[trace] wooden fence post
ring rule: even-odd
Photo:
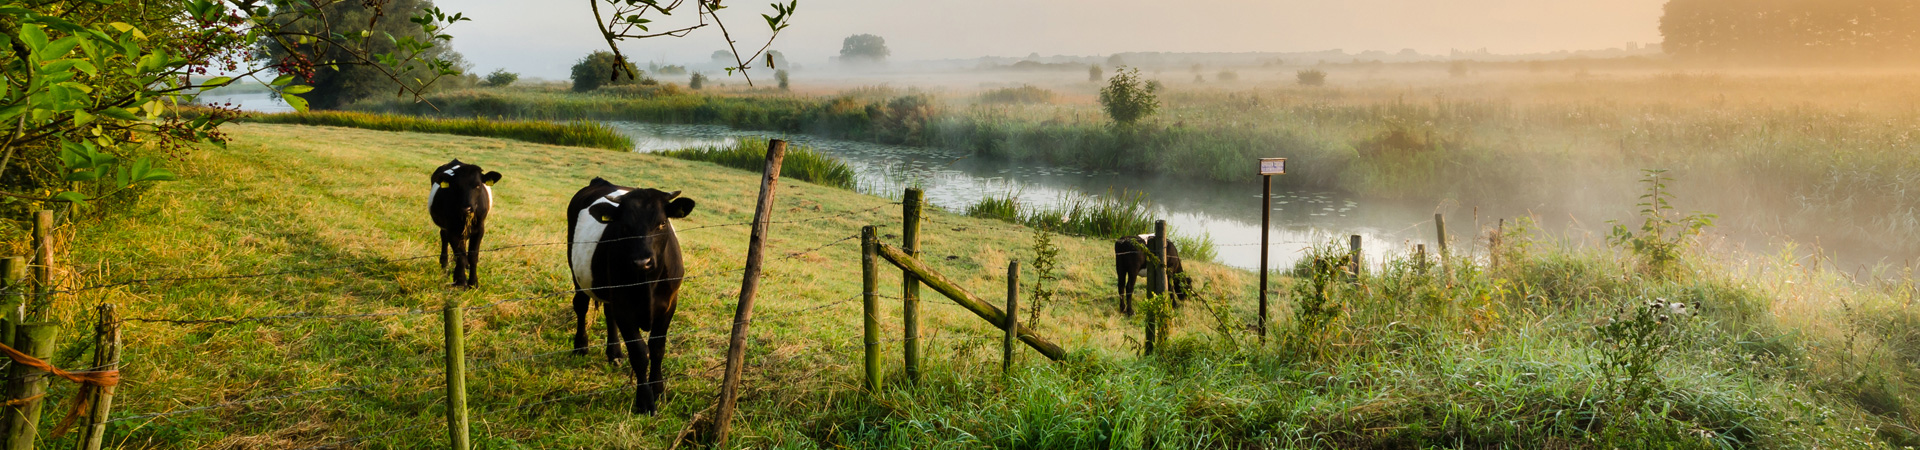
[[[1501,242],[1504,235],[1504,228],[1505,218],[1499,219],[1493,235],[1490,239],[1489,245],[1490,249],[1490,267],[1497,267],[1500,263],[1500,252]]]
[[[881,388],[880,331],[878,319],[878,265],[875,248],[878,243],[875,226],[866,226],[862,230],[863,315],[864,331],[863,335],[865,354],[865,388],[870,392],[876,392]]]
[[[1351,278],[1356,281],[1358,280],[1364,270],[1362,244],[1362,235],[1350,235],[1350,248]]]
[[[924,262],[907,255],[901,250],[882,243],[875,245],[879,255],[901,269],[916,272],[927,286],[953,300],[957,304],[985,320],[990,324],[1003,324],[1005,312],[967,291],[952,280],[926,266]],[[1018,332],[1018,338],[1051,360],[1059,361],[1066,357],[1066,351],[1060,347],[1035,334],[1032,329],[1022,326]]]
[[[902,294],[903,310],[903,339],[904,367],[908,381],[916,384],[921,378],[920,354],[918,342],[919,330],[918,307],[920,303],[920,290],[921,280],[911,272],[902,270],[903,286]],[[919,232],[924,202],[924,192],[918,188],[907,188],[903,197],[902,248],[910,256],[919,257]]]
[[[459,298],[456,294],[446,301],[443,312],[445,347],[446,392],[448,401],[446,415],[451,449],[464,450],[470,448],[465,382],[465,376],[463,322],[463,308]]]
[[[0,344],[12,345],[18,326],[24,322],[24,314],[28,291],[30,287],[26,280],[28,266],[26,258],[14,256],[0,259]]]
[[[15,405],[5,407],[5,450],[33,450],[38,436],[38,428],[47,386],[49,382],[46,371],[27,365],[15,363],[11,365],[10,378],[8,384],[9,402]],[[45,322],[36,322],[19,325],[14,347],[31,356],[45,360],[53,353],[59,328],[57,324]]]
[[[1416,244],[1415,256],[1416,258],[1416,269],[1423,274],[1426,272],[1428,265],[1427,252],[1425,244]]]
[[[1005,333],[1003,345],[1003,378],[1009,374],[1013,365],[1015,356],[1015,343],[1018,338],[1017,304],[1019,277],[1019,261],[1015,260],[1008,263],[1007,276],[1006,318],[1003,325]]]
[[[51,234],[53,225],[53,210],[40,210],[35,216],[33,233],[35,256],[33,268],[35,295],[25,311],[32,320],[39,321],[45,320],[52,286],[51,272],[53,249]]]
[[[737,399],[736,395],[742,372],[753,303],[757,291],[765,244],[773,208],[775,190],[786,151],[786,141],[776,139],[770,141],[752,228],[740,295],[733,323],[722,386],[716,409],[713,444],[724,448]]]
[[[1149,272],[1149,289],[1150,295],[1163,297],[1158,301],[1170,302],[1170,298],[1165,295],[1167,289],[1166,266],[1166,245],[1167,241],[1166,224],[1165,220],[1156,220],[1154,227],[1154,236],[1149,243],[1149,250],[1152,256]],[[1146,337],[1144,341],[1143,351],[1144,355],[1151,355],[1158,340],[1160,315],[1150,312],[1144,316],[1146,324]],[[1173,308],[1178,308],[1177,303],[1170,304],[1156,307],[1160,309]]]
[[[112,371],[119,371],[121,345],[119,321],[113,304],[101,304],[98,309],[100,318],[96,330],[94,366],[91,370]],[[102,446],[115,390],[115,386],[99,386],[93,392],[90,404],[87,427],[80,435],[81,441],[80,450],[99,450]]]

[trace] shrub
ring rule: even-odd
[[[703,73],[695,72],[690,76],[689,83],[689,89],[698,90],[702,89],[707,78]]]
[[[807,147],[790,145],[782,163],[781,176],[825,186],[854,190],[857,186],[856,174],[850,165]],[[732,146],[694,148],[657,152],[658,155],[679,159],[709,162],[729,167],[756,172],[763,170],[766,164],[767,141],[758,139],[745,139]]]
[[[1679,217],[1670,202],[1672,194],[1668,186],[1673,180],[1664,169],[1649,169],[1644,171],[1643,183],[1647,186],[1647,193],[1641,196],[1640,213],[1644,221],[1638,232],[1629,230],[1626,225],[1613,221],[1614,227],[1609,237],[1609,243],[1626,248],[1639,258],[1645,272],[1657,278],[1668,278],[1677,274],[1678,264],[1688,243],[1705,228],[1712,225],[1715,215],[1699,213]]]
[[[980,103],[1011,104],[1039,104],[1050,103],[1056,96],[1055,92],[1029,85],[1025,85],[1018,87],[996,89],[980,94]]]
[[[1237,81],[1238,77],[1237,73],[1231,70],[1223,70],[1217,74],[1216,79],[1222,82],[1228,82]]]
[[[1088,82],[1100,82],[1103,76],[1103,71],[1101,66],[1097,64],[1089,65],[1088,73],[1089,75]]]
[[[1142,82],[1137,68],[1124,68],[1117,71],[1109,81],[1109,85],[1101,90],[1100,99],[1102,106],[1108,114],[1117,124],[1128,125],[1153,114],[1159,105],[1153,89]]]
[[[519,75],[515,73],[505,71],[504,69],[497,69],[486,76],[484,85],[490,87],[504,87],[512,84],[517,81]]]
[[[1460,78],[1465,77],[1471,74],[1471,68],[1467,61],[1452,61],[1449,65],[1448,71],[1451,77]]]
[[[790,79],[789,72],[784,69],[780,69],[775,72],[775,78],[778,84],[778,88],[783,91],[790,90]]]
[[[572,90],[578,92],[590,91],[605,85],[614,85],[633,84],[641,73],[631,62],[624,63],[628,71],[617,70],[618,64],[614,55],[607,51],[596,51],[578,61],[571,69]]]
[[[1325,84],[1327,76],[1326,72],[1316,69],[1305,69],[1297,72],[1296,76],[1298,84],[1305,86],[1321,86]]]

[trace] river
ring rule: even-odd
[[[744,138],[779,138],[839,158],[854,167],[863,192],[897,199],[906,185],[922,185],[930,204],[952,211],[962,211],[982,198],[1015,194],[1024,206],[1057,206],[1075,197],[1132,191],[1145,193],[1153,208],[1154,216],[1167,220],[1170,228],[1183,235],[1205,234],[1216,244],[1217,262],[1238,268],[1257,269],[1260,260],[1261,192],[1260,184],[1232,185],[1127,173],[1026,165],[981,159],[950,151],[765,132],[736,130],[716,125],[673,125],[627,122],[607,122],[636,141],[636,151],[645,152],[700,146],[728,145]],[[1348,235],[1362,235],[1369,261],[1381,261],[1387,252],[1404,252],[1414,244],[1431,244],[1433,207],[1360,199],[1334,192],[1278,189],[1273,192],[1270,267],[1287,268],[1310,246],[1339,240],[1344,246]],[[1455,241],[1461,239],[1459,232],[1473,229],[1472,218],[1454,218]],[[1256,161],[1248,161],[1248,171],[1256,170]]]

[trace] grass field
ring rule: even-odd
[[[928,377],[913,387],[900,380],[897,340],[886,341],[888,388],[869,396],[859,387],[858,251],[851,238],[868,223],[896,241],[899,205],[844,190],[794,182],[781,187],[733,443],[740,448],[1371,448],[1520,446],[1562,448],[1875,448],[1916,442],[1913,355],[1920,355],[1911,273],[1856,279],[1788,255],[1774,260],[1689,252],[1679,277],[1646,276],[1630,255],[1511,228],[1493,266],[1484,245],[1460,243],[1476,255],[1453,259],[1443,268],[1383,260],[1350,284],[1341,272],[1311,265],[1276,283],[1275,317],[1265,343],[1251,334],[1252,273],[1192,263],[1205,300],[1187,302],[1156,357],[1136,358],[1140,324],[1112,313],[1110,242],[1056,237],[1062,280],[1036,331],[1072,351],[1066,363],[1050,363],[1029,350],[1011,378],[999,377],[999,338],[990,325],[934,296],[924,305]],[[714,398],[758,175],[695,161],[485,138],[285,125],[237,124],[232,145],[193,152],[177,165],[182,181],[160,185],[127,215],[77,231],[66,279],[76,286],[154,277],[278,273],[254,278],[136,284],[59,297],[56,312],[67,328],[56,364],[82,366],[90,304],[112,302],[134,319],[211,319],[295,315],[241,324],[126,322],[126,374],[117,399],[111,441],[123,448],[291,448],[340,442],[363,448],[413,448],[443,445],[440,305],[456,300],[474,308],[466,313],[473,436],[480,448],[660,448]],[[627,372],[595,358],[567,355],[572,325],[564,264],[562,200],[595,175],[623,184],[683,191],[700,206],[678,225],[691,277],[684,286],[666,363],[670,392],[659,417],[630,417]],[[484,254],[478,289],[452,291],[431,257],[435,242],[424,204],[424,172],[453,157],[503,173],[485,247],[518,246]],[[1033,258],[1031,231],[1003,222],[935,212],[923,228],[925,258],[984,298],[998,299],[1006,262]],[[1697,305],[1698,318],[1659,318],[1634,312],[1654,298]],[[883,302],[885,337],[899,337],[896,302]],[[881,280],[887,296],[898,296],[897,271]],[[205,404],[260,399],[196,412]],[[1329,261],[1339,252],[1329,247],[1311,255]],[[51,398],[65,398],[72,386],[61,383]]]

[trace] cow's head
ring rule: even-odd
[[[482,187],[493,185],[503,177],[500,173],[484,171],[480,166],[464,163],[456,159],[435,169],[429,180],[437,190],[433,199],[436,209],[443,207],[456,211],[470,211],[487,194]],[[437,204],[443,201],[448,202],[444,206]]]
[[[618,260],[630,262],[640,270],[651,270],[658,264],[657,258],[666,252],[669,243],[678,243],[671,225],[671,219],[686,218],[696,206],[695,200],[679,197],[680,191],[666,192],[655,189],[642,189],[607,197],[605,201],[597,201],[587,209],[593,219],[608,225],[599,250]]]

